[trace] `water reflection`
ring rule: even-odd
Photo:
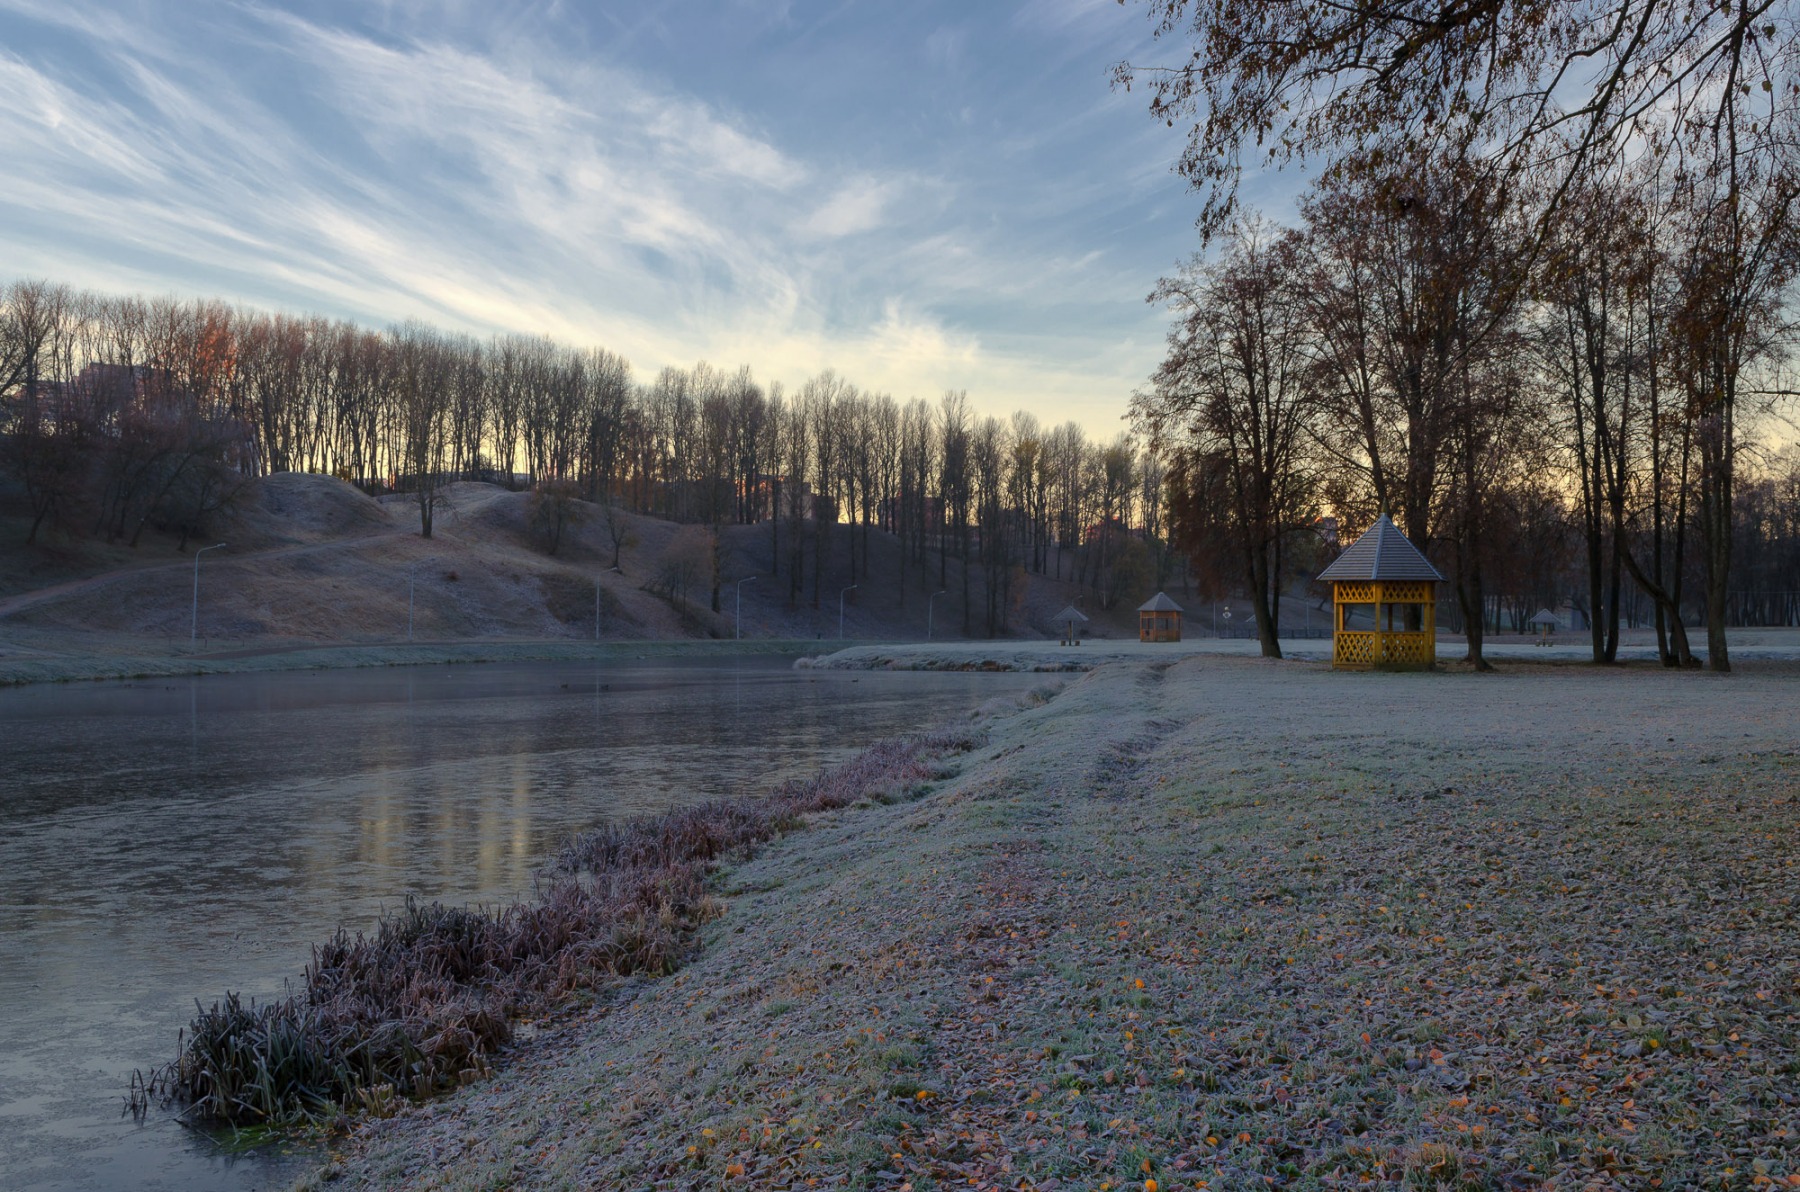
[[[522,665],[254,676],[0,691],[0,1186],[10,1189],[137,1188],[241,1189],[283,1184],[291,1173],[265,1155],[234,1163],[208,1151],[164,1118],[138,1129],[115,1116],[130,1071],[166,1059],[197,995],[211,999],[228,986],[266,999],[303,965],[311,943],[340,924],[363,925],[410,893],[454,901],[496,901],[525,892],[536,862],[564,836],[606,816],[642,814],[692,800],[760,789],[813,769],[875,738],[930,723],[1030,681],[1028,676],[794,673],[783,659],[724,664]]]

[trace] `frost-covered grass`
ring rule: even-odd
[[[701,954],[679,973],[560,1025],[495,1079],[365,1132],[322,1178],[428,1187],[962,1187],[1197,1188],[1769,1187],[1800,1177],[1800,962],[1794,951],[1800,822],[1800,672],[1768,664],[1728,676],[1549,668],[1491,676],[1337,674],[1313,665],[1193,658],[1088,673],[1046,705],[993,724],[988,741],[926,798],[833,816],[724,871]]]
[[[1142,643],[1133,638],[1089,638],[1077,646],[1064,646],[1053,640],[956,641],[858,644],[806,659],[803,664],[814,669],[1080,671],[1115,663],[1159,664],[1194,657],[1258,658],[1262,649],[1254,637],[1213,638],[1202,631],[1175,643]],[[1585,635],[1565,632],[1545,647],[1535,637],[1509,633],[1487,638],[1485,657],[1498,666],[1580,666],[1592,664],[1592,647]],[[1800,628],[1734,628],[1728,636],[1734,662],[1800,662]],[[1321,630],[1319,636],[1283,638],[1280,643],[1284,659],[1309,662],[1331,661],[1332,641]],[[1643,630],[1626,631],[1617,661],[1634,666],[1659,665],[1653,635]],[[1461,637],[1440,633],[1436,650],[1441,669],[1454,670],[1466,666],[1466,644]]]

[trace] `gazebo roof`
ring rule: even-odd
[[[1384,512],[1372,527],[1347,548],[1316,577],[1322,581],[1444,581],[1446,577],[1404,536]]]
[[[1138,607],[1138,612],[1174,612],[1179,613],[1183,611],[1180,606],[1176,604],[1163,592],[1159,592],[1153,597]]]
[[[1072,605],[1063,609],[1052,618],[1052,622],[1058,624],[1078,621],[1085,623],[1090,619]]]
[[[1550,610],[1542,607],[1531,619],[1528,624],[1534,627],[1547,624],[1553,627],[1561,625],[1561,619]]]

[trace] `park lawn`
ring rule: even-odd
[[[1201,657],[1106,667],[1077,679],[1042,707],[988,718],[987,744],[947,763],[929,787],[822,817],[718,877],[726,909],[676,976],[627,984],[550,1023],[490,1081],[361,1129],[308,1184],[443,1187],[1143,1188],[1169,1188],[1800,1187],[1800,994],[1794,898],[1800,895],[1800,673],[1774,666],[1724,677],[1637,670],[1526,668],[1503,674],[1339,674],[1315,665]]]

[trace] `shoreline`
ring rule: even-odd
[[[1461,673],[1368,675],[1199,655],[1106,666],[1076,677],[1050,702],[988,721],[988,742],[947,766],[920,799],[831,811],[716,876],[722,914],[701,930],[701,951],[674,977],[635,983],[610,1004],[558,1018],[488,1081],[359,1127],[301,1187],[821,1186],[1202,1188],[1356,1180],[1506,1184],[1585,1180],[1601,1162],[1629,1184],[1659,1174],[1672,1186],[1750,1166],[1776,1183],[1800,1172],[1800,1143],[1789,1132],[1800,972],[1777,960],[1793,923],[1794,860],[1767,854],[1766,836],[1800,833],[1793,740],[1800,690],[1775,669],[1744,672],[1729,742],[1707,728],[1715,688],[1638,668],[1521,668],[1503,685]]]
[[[801,655],[819,650],[819,641],[766,639],[744,640],[678,639],[588,642],[549,639],[436,642],[251,646],[190,654],[134,654],[123,650],[86,653],[57,653],[0,642],[0,688],[38,684],[208,675],[434,665],[639,658],[724,657],[767,655]]]
[[[133,1078],[127,1108],[140,1121],[156,1108],[177,1108],[209,1126],[261,1132],[320,1129],[361,1111],[381,1118],[405,1100],[424,1101],[480,1079],[518,1036],[518,1025],[562,1013],[577,999],[595,1000],[641,977],[668,977],[683,967],[699,929],[715,915],[714,872],[723,860],[748,858],[769,842],[803,828],[809,817],[848,806],[901,800],[922,791],[941,760],[980,745],[980,731],[963,727],[912,733],[877,743],[807,779],[793,779],[771,790],[597,824],[571,838],[538,866],[531,895],[487,907],[408,898],[365,931],[338,930],[315,946],[298,990],[259,1005],[230,991],[190,1022],[175,1060]]]
[[[1263,661],[1255,639],[1192,637],[1177,643],[1142,643],[1132,639],[1089,639],[1072,648],[1044,639],[913,642],[759,638],[753,639],[665,638],[601,641],[499,638],[431,641],[210,643],[193,650],[129,635],[83,635],[46,631],[0,633],[0,688],[43,683],[120,680],[198,675],[400,666],[667,657],[792,655],[802,669],[989,671],[1084,673],[1105,665],[1163,663],[1201,657]],[[1502,638],[1488,641],[1488,660],[1504,668],[1547,669],[1595,667],[1587,646],[1567,641],[1542,649],[1531,639]],[[1800,629],[1743,629],[1732,633],[1733,663],[1800,663]],[[1332,655],[1330,638],[1282,639],[1283,663],[1328,664]],[[1659,669],[1653,646],[1626,644],[1612,669]],[[1461,639],[1439,637],[1439,669],[1461,668]]]

